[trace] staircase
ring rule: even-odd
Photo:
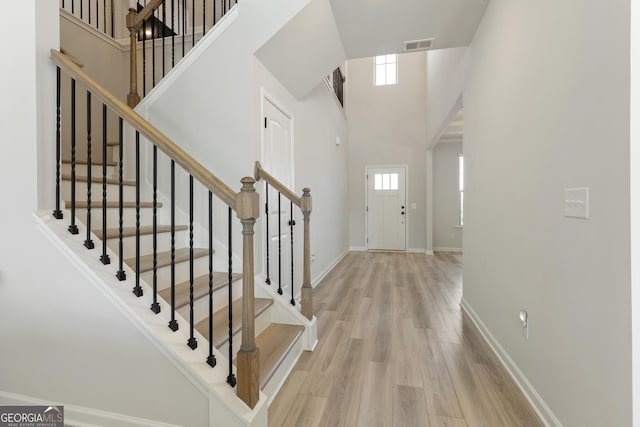
[[[167,328],[174,332],[188,332],[187,346],[192,350],[208,347],[206,360],[200,360],[211,369],[226,369],[228,386],[237,389],[238,397],[250,408],[256,408],[262,389],[272,399],[303,350],[311,350],[315,344],[315,326],[311,298],[308,233],[311,198],[307,189],[302,197],[297,196],[257,165],[254,179],[264,179],[274,186],[280,185],[293,204],[300,206],[305,218],[305,271],[300,303],[294,308],[286,298],[280,298],[263,283],[254,284],[253,226],[260,211],[253,178],[243,178],[240,192],[233,191],[143,119],[83,72],[73,58],[52,50],[52,58],[58,67],[57,143],[56,208],[52,216],[69,224],[68,231],[89,251],[94,251],[102,264],[111,267],[119,282],[132,284],[132,295],[141,300],[150,299],[149,310],[166,321]],[[158,169],[158,152],[170,159],[171,188],[162,188],[157,177],[166,178],[168,171]],[[234,233],[233,212],[241,221],[243,248],[241,256],[233,251]],[[71,79],[71,124],[62,120],[67,117],[64,88],[63,73]],[[208,221],[203,221],[202,200],[193,200],[203,193],[208,193]],[[141,147],[146,144],[148,153],[153,152],[153,163],[146,171]],[[117,138],[105,123],[115,118],[120,123]],[[86,90],[87,104],[81,103],[85,96],[76,93],[76,81]],[[102,103],[103,123],[94,111],[96,100]],[[217,226],[226,215],[228,227],[221,234]],[[135,179],[125,178],[126,168],[135,170]],[[149,186],[141,176],[153,175],[153,184]],[[188,188],[178,188],[184,177],[188,175]],[[78,111],[82,121],[87,127],[78,126],[75,119]],[[260,425],[267,417],[252,416]],[[127,154],[135,143],[135,158]],[[102,136],[95,130],[102,126]],[[188,206],[183,202],[188,192]]]

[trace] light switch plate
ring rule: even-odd
[[[569,188],[564,190],[564,213],[566,217],[589,219],[589,188]]]

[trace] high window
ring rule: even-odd
[[[397,84],[397,55],[395,54],[376,56],[375,61],[374,78],[376,86],[389,85],[393,85]]]
[[[376,191],[385,190],[398,190],[398,173],[376,173],[374,176],[374,188]]]

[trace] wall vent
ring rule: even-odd
[[[404,50],[406,52],[416,51],[423,50],[431,49],[436,38],[431,38],[429,39],[415,40],[411,41],[407,41],[403,42]]]

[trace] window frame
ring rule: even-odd
[[[393,53],[393,54],[378,55],[373,57],[373,83],[375,87],[384,86],[390,86],[397,85],[399,82],[398,54]],[[387,67],[393,64],[395,71],[395,81],[391,83],[388,81]],[[385,69],[384,83],[378,84],[378,65],[383,65]],[[378,58],[381,58],[384,57],[384,62],[378,64]],[[393,57],[393,62],[388,61],[389,57]]]

